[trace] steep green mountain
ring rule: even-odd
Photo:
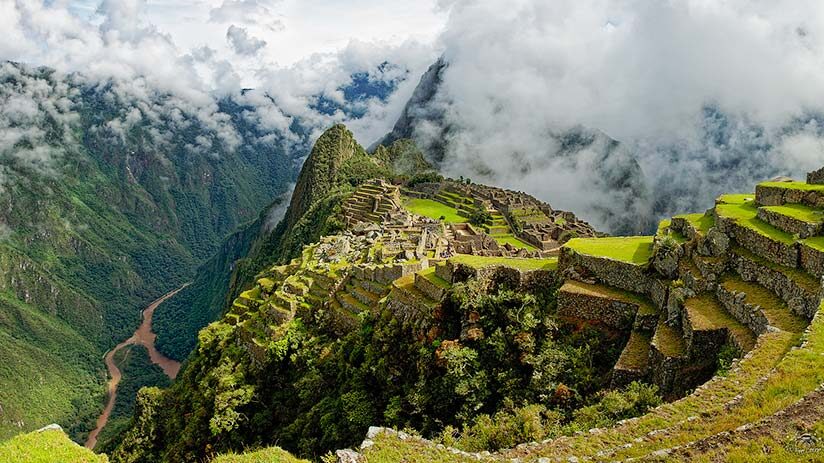
[[[74,439],[83,441],[102,405],[105,375],[101,358],[106,350],[132,334],[147,303],[192,278],[195,268],[215,253],[226,236],[255,218],[260,210],[287,189],[296,172],[278,137],[247,122],[245,108],[228,99],[201,107],[168,95],[139,91],[120,82],[92,82],[79,75],[62,75],[51,70],[3,62],[0,66],[0,140],[0,328],[0,439],[53,422],[60,422]],[[273,141],[261,142],[265,134]]]
[[[259,219],[230,237],[219,252],[196,272],[194,283],[159,308],[155,317],[158,334],[158,348],[168,356],[182,361],[195,347],[199,330],[218,318],[239,292],[254,282],[254,276],[264,266],[272,262],[281,262],[297,256],[304,245],[318,240],[321,236],[335,232],[343,226],[336,218],[341,200],[352,191],[353,186],[367,179],[385,176],[391,171],[397,176],[403,177],[431,171],[432,167],[424,158],[422,152],[409,140],[398,140],[388,147],[381,146],[373,155],[368,155],[345,126],[337,125],[325,132],[317,141],[298,180],[284,219],[273,228],[272,224],[283,214],[284,205],[281,198],[264,210]]]

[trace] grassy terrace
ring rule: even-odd
[[[461,264],[477,268],[481,268],[493,266],[504,266],[526,271],[531,270],[557,270],[558,258],[544,258],[540,259],[520,258],[496,257],[488,257],[468,255],[457,255],[448,259],[455,264]]]
[[[795,182],[762,182],[757,186],[764,187],[776,188],[792,190],[809,191],[817,191],[824,192],[824,185],[810,184],[803,182],[793,181]]]
[[[781,206],[764,206],[763,209],[769,211],[785,216],[790,217],[803,222],[811,224],[817,224],[824,221],[824,211],[801,204],[788,204]]]
[[[743,204],[749,202],[755,201],[755,195],[751,194],[725,194],[716,199],[716,204],[728,204],[732,205],[737,204]]]
[[[821,252],[824,252],[824,237],[813,237],[801,241],[802,244]]]
[[[686,346],[680,332],[660,321],[653,336],[652,344],[656,346],[663,355],[674,358],[681,357],[686,354]]]
[[[538,250],[535,247],[523,241],[512,235],[507,234],[502,236],[498,235],[491,235],[500,245],[509,244],[517,248],[526,249],[531,251]]]
[[[770,325],[785,331],[796,333],[802,332],[808,323],[802,318],[792,313],[784,302],[769,290],[755,283],[747,282],[736,276],[729,275],[722,278],[721,285],[729,291],[742,292],[746,294],[745,301],[746,303],[760,306]]]
[[[633,293],[604,285],[590,284],[573,280],[569,280],[565,282],[560,291],[610,299],[638,305],[640,314],[650,314],[657,313],[657,310],[650,300],[643,296]]]
[[[687,238],[677,231],[670,228],[672,223],[671,219],[665,219],[660,222],[655,236],[660,237],[669,236],[676,240],[680,244],[687,242]]]
[[[435,274],[435,268],[436,267],[432,266],[419,272],[419,275],[437,286],[443,289],[447,289],[451,288],[451,284],[447,281]]]
[[[720,204],[716,206],[716,212],[718,216],[733,220],[740,225],[754,231],[759,234],[778,242],[789,245],[795,242],[792,235],[757,219],[757,208],[753,202],[747,202],[742,204]]]
[[[98,455],[73,442],[61,430],[49,430],[41,432],[35,432],[17,436],[8,441],[0,443],[0,460],[4,463],[103,463],[110,461],[105,455]]]
[[[653,237],[649,236],[637,236],[635,237],[584,238],[576,238],[571,240],[564,245],[564,248],[568,248],[580,254],[595,257],[602,257],[635,265],[643,265],[647,264],[652,254],[652,249]]]
[[[705,294],[698,297],[686,300],[685,305],[690,320],[694,329],[701,330],[710,330],[726,328],[739,343],[745,351],[751,350],[755,345],[757,337],[752,331],[738,321],[719,304],[715,297],[709,294]]]
[[[819,280],[805,271],[780,265],[767,260],[738,245],[732,246],[732,252],[747,259],[771,270],[782,273],[789,278],[795,283],[809,292],[814,293],[818,291],[819,287]],[[811,241],[806,239],[804,242]],[[821,245],[824,246],[824,241]]]
[[[703,213],[698,213],[694,214],[688,214],[676,216],[674,217],[685,219],[699,234],[704,235],[714,226],[714,216]]]
[[[616,364],[616,368],[632,370],[641,370],[646,368],[649,360],[650,338],[649,336],[636,331],[632,331],[629,339]]]
[[[412,213],[433,219],[438,220],[443,216],[446,223],[465,223],[468,219],[458,214],[457,209],[443,204],[439,202],[427,199],[409,199],[404,203],[404,207]]]

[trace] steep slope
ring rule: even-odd
[[[262,145],[256,140],[265,133],[243,121],[243,108],[229,101],[215,103],[208,115],[171,96],[146,92],[137,97],[120,83],[88,81],[79,75],[64,76],[52,71],[4,62],[0,67],[0,101],[5,109],[0,119],[0,136],[5,141],[0,149],[0,291],[4,307],[0,324],[0,358],[7,359],[0,375],[0,439],[58,420],[75,439],[83,440],[103,402],[103,352],[127,337],[139,321],[139,310],[157,296],[188,280],[196,266],[214,253],[224,236],[255,217],[259,210],[286,189],[294,174],[294,166],[279,144]]]
[[[0,461],[8,463],[52,463],[57,462],[64,463],[108,463],[108,458],[104,455],[98,455],[72,442],[58,426],[50,427],[41,430],[18,436],[11,440],[0,444]]]

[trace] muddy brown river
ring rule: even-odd
[[[105,362],[110,378],[107,389],[108,400],[102,413],[97,419],[96,427],[90,434],[85,444],[87,448],[93,449],[97,443],[98,435],[107,423],[115,404],[117,396],[117,387],[122,377],[122,373],[113,358],[118,351],[130,345],[142,345],[147,349],[152,362],[160,367],[170,379],[175,379],[180,369],[180,362],[170,359],[159,352],[155,347],[156,334],[152,330],[152,320],[155,309],[161,304],[189,285],[186,284],[151,303],[142,313],[142,323],[131,337],[119,344],[105,355]]]

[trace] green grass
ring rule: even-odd
[[[670,228],[672,220],[668,219],[663,219],[659,224],[656,234],[657,237],[669,236],[676,240],[680,244],[684,243],[688,240],[681,233]]]
[[[616,364],[616,368],[636,370],[640,370],[646,367],[649,361],[650,336],[636,331],[632,331],[629,339]]]
[[[742,292],[746,294],[745,301],[746,303],[760,306],[770,325],[787,332],[798,333],[802,332],[807,325],[806,320],[792,313],[785,303],[773,293],[764,287],[754,283],[747,282],[736,276],[728,275],[722,278],[721,285],[729,291]]]
[[[491,235],[500,245],[509,244],[517,248],[524,249],[531,251],[537,250],[537,248],[521,240],[514,236],[510,235],[501,236],[497,235]]]
[[[796,219],[809,224],[817,224],[824,221],[824,211],[801,204],[786,204],[781,206],[763,206],[763,209],[769,211],[782,215]]]
[[[786,189],[805,191],[819,191],[824,192],[824,185],[812,184],[808,184],[804,182],[799,182],[796,181],[792,182],[764,182],[757,185],[761,187],[766,187]]]
[[[419,272],[419,275],[439,287],[443,289],[449,289],[452,285],[447,281],[435,274],[435,267],[433,266]]]
[[[17,436],[6,442],[0,444],[0,461],[4,463],[105,463],[109,461],[105,455],[98,455],[71,441],[62,430],[47,430]]]
[[[476,458],[454,454],[446,449],[439,449],[432,445],[428,445],[416,440],[402,440],[395,436],[381,434],[374,439],[375,445],[363,452],[368,463],[453,463],[461,463],[478,462]]]
[[[454,208],[443,204],[439,202],[427,199],[410,199],[404,203],[404,207],[412,213],[433,219],[438,220],[443,216],[446,223],[465,223],[468,219],[458,214],[458,211]]]
[[[821,252],[824,252],[824,237],[813,237],[801,241],[802,244],[808,246],[808,247]]]
[[[652,341],[653,345],[657,347],[660,352],[665,356],[674,358],[684,356],[686,353],[686,347],[680,332],[662,322],[657,327]]]
[[[558,258],[520,258],[498,257],[490,257],[467,255],[457,255],[449,259],[452,263],[466,265],[471,267],[480,268],[492,266],[505,266],[515,268],[521,270],[557,270]]]
[[[738,321],[721,306],[713,295],[708,294],[704,294],[697,297],[688,299],[684,305],[694,330],[711,330],[725,328],[734,336],[745,351],[751,350],[754,346],[756,342],[756,335],[749,329]]]
[[[731,219],[740,225],[749,229],[763,236],[786,245],[790,245],[794,243],[794,236],[758,219],[757,216],[757,208],[754,203],[745,203],[743,204],[720,204],[716,206],[716,213],[721,217]]]
[[[659,312],[649,299],[641,295],[604,285],[592,284],[571,280],[567,280],[559,291],[586,295],[621,301],[627,303],[638,305],[640,314],[653,314]]]
[[[704,235],[715,225],[714,216],[704,213],[697,213],[695,214],[687,214],[676,216],[678,218],[682,218],[688,221],[699,234]]]
[[[771,270],[782,273],[789,278],[795,283],[807,291],[813,293],[817,292],[820,288],[819,279],[800,269],[792,268],[780,265],[767,260],[738,245],[732,246],[732,252]],[[804,243],[818,238],[803,241]],[[822,247],[824,247],[824,240],[822,240]]]
[[[647,264],[652,254],[652,249],[653,237],[649,236],[635,236],[630,237],[588,238],[576,238],[571,240],[564,245],[564,248],[568,248],[580,254],[596,257],[603,257],[635,265],[643,265]]]
[[[264,449],[246,452],[242,454],[231,453],[221,455],[211,461],[214,463],[309,463],[308,460],[299,459],[293,456],[289,453],[277,447],[270,447]]]
[[[716,199],[716,204],[743,204],[749,202],[755,201],[755,195],[751,194],[724,194]]]

